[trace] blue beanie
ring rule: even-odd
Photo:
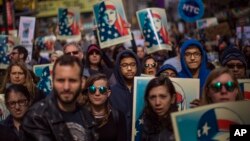
[[[157,73],[156,72],[156,76],[160,76],[160,73],[164,72],[164,71],[169,69],[173,70],[176,74],[178,77],[178,75],[177,71],[175,67],[169,64],[164,64],[166,65],[161,66]]]
[[[244,55],[238,48],[234,47],[227,47],[223,52],[221,56],[221,62],[222,66],[225,66],[227,62],[228,62],[232,60],[238,60],[242,62],[244,64],[245,68],[246,68],[247,65],[245,56]]]

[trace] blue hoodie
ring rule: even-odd
[[[194,39],[191,39],[184,42],[181,47],[181,60],[182,70],[179,74],[179,77],[182,78],[193,78],[193,76],[191,72],[188,67],[188,66],[185,61],[185,53],[186,49],[190,47],[192,45],[196,46],[200,50],[202,55],[200,67],[199,71],[199,75],[198,77],[200,80],[200,91],[201,93],[204,84],[208,75],[209,75],[210,71],[211,70],[207,69],[207,56],[206,52],[203,47],[201,43],[198,41]]]
[[[110,102],[112,106],[113,107],[123,112],[125,116],[126,120],[127,126],[128,139],[131,140],[132,121],[133,94],[133,90],[130,91],[126,85],[124,77],[122,74],[120,64],[121,60],[121,56],[126,53],[133,57],[136,61],[137,67],[137,71],[135,76],[140,76],[141,72],[140,71],[141,69],[139,60],[136,55],[136,54],[131,51],[127,50],[123,50],[125,51],[120,52],[117,57],[116,60],[115,68],[114,72],[116,80],[116,84],[112,86],[111,87],[111,94],[109,98]]]

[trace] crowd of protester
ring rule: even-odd
[[[195,78],[200,80],[200,99],[195,99],[190,103],[193,108],[209,104],[231,101],[245,100],[242,90],[239,86],[238,79],[245,79],[249,78],[250,63],[250,46],[240,46],[230,43],[224,43],[220,42],[212,48],[198,40],[193,38],[184,38],[180,40],[173,40],[173,55],[166,52],[165,56],[173,56],[161,61],[159,58],[164,58],[164,52],[158,53],[147,54],[145,47],[141,45],[136,47],[135,52],[121,45],[117,45],[109,49],[101,49],[98,43],[82,46],[77,42],[61,43],[62,48],[57,50],[49,55],[49,59],[39,56],[39,50],[34,49],[33,61],[27,63],[28,50],[22,45],[15,46],[10,55],[11,62],[1,79],[0,93],[4,94],[5,101],[1,101],[0,117],[1,121],[0,128],[0,140],[6,140],[7,136],[10,141],[14,140],[33,141],[64,141],[79,140],[90,141],[94,140],[103,141],[131,141],[132,127],[134,84],[134,79],[137,75],[141,77],[148,76],[156,76],[147,85],[144,99],[145,103],[142,116],[144,121],[144,125],[142,129],[142,141],[165,141],[174,140],[173,129],[170,114],[178,111],[178,107],[176,103],[176,91],[169,77],[184,78]],[[47,95],[37,85],[40,78],[35,75],[32,69],[34,64],[46,64],[53,63],[52,76],[51,93]],[[208,50],[218,53],[219,57],[215,58],[208,55]]]

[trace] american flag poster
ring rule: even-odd
[[[80,9],[77,7],[74,7],[70,8],[59,8],[58,11],[58,21],[59,33],[57,37],[60,40],[69,40],[80,41],[81,37],[81,33],[80,28],[81,28],[80,15]]]
[[[169,34],[167,26],[167,18],[165,10],[160,8],[149,8],[141,10],[140,10],[136,12],[138,21],[139,23],[140,29],[143,34],[145,40],[146,48],[147,46],[147,51],[149,54],[157,51],[164,50],[172,50]]]
[[[250,115],[249,113],[250,101],[239,101],[237,102],[228,102],[216,104],[211,104],[209,105],[187,110],[186,111],[176,112],[171,115],[175,136],[176,141],[229,141],[229,133],[230,135],[229,129],[230,125],[235,124],[250,124]]]
[[[34,37],[35,25],[36,18],[34,17],[22,17],[20,18],[19,29],[19,33],[20,43],[24,45],[30,45],[34,44],[32,42]]]
[[[141,119],[142,113],[144,106],[144,96],[147,85],[151,79],[155,78],[153,77],[135,77],[134,82],[133,108],[132,131],[132,141],[141,141],[141,133],[143,125],[143,120]],[[199,98],[199,79],[190,79],[174,78],[170,78],[172,82],[173,83],[177,93],[176,96],[178,107],[180,111],[187,109],[191,108],[190,107],[189,103],[193,100],[197,98]]]
[[[37,85],[38,88],[43,91],[46,95],[50,94],[50,93],[52,89],[52,74],[53,64],[46,64],[42,65],[34,65],[33,67],[33,71],[37,77],[41,78],[40,79]]]
[[[35,46],[39,48],[41,52],[48,52],[50,53],[54,51],[54,47],[56,39],[57,38],[53,35],[48,35],[50,36],[41,36],[36,38],[35,42]]]
[[[97,26],[97,32],[98,40],[100,44],[101,48],[107,48],[112,46],[115,45],[129,41],[132,39],[131,32],[128,26],[128,24],[124,10],[122,0],[106,0],[98,3],[94,5],[93,10],[95,18],[95,22]]]
[[[19,41],[17,37],[4,35],[0,35],[0,68],[5,69],[7,68],[10,62],[9,56],[14,46],[17,45]]]
[[[239,84],[242,92],[244,95],[245,99],[250,100],[250,79],[238,79]]]

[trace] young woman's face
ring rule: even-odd
[[[116,11],[114,10],[108,9],[105,11],[105,15],[104,18],[106,23],[110,26],[114,24],[116,20]]]
[[[107,84],[108,86],[107,81],[100,79],[102,80],[99,80],[95,81],[93,85],[91,86],[92,88],[89,87],[88,89],[88,93],[89,99],[92,105],[95,106],[104,106],[110,94],[110,89],[109,91]]]
[[[67,22],[66,22],[68,27],[72,25],[74,20],[74,16],[72,14],[68,14],[67,17]]]
[[[232,81],[233,82],[234,82],[232,78],[229,74],[225,73],[224,73],[212,81],[210,85],[208,87],[208,95],[211,99],[213,103],[225,102],[230,101],[235,101],[236,99],[237,94],[238,90],[234,83],[234,85],[230,85]],[[215,88],[212,86],[216,86]],[[219,87],[220,86],[222,87]]]
[[[89,54],[89,60],[90,64],[94,65],[98,65],[101,61],[101,56],[99,52],[97,51],[91,51]]]
[[[17,119],[21,119],[24,115],[28,109],[29,105],[28,99],[21,93],[19,92],[11,91],[9,94],[9,98],[7,99],[6,104],[7,107],[10,112],[10,113],[13,117],[13,118]]]
[[[146,60],[144,65],[145,69],[145,74],[151,75],[155,75],[157,70],[156,71],[157,65],[158,64],[154,61],[155,60],[151,58],[147,60]]]
[[[10,74],[10,82],[13,84],[24,84],[25,82],[25,75],[23,70],[18,66],[12,66]]]
[[[166,87],[166,86],[163,85],[152,88],[149,92],[148,99],[148,100],[151,107],[156,114],[160,117],[165,116],[168,111],[169,111],[171,104],[174,104],[175,98],[171,96]]]
[[[159,18],[153,17],[153,19],[157,33],[159,30],[160,32],[161,26],[162,28],[161,21]]]

